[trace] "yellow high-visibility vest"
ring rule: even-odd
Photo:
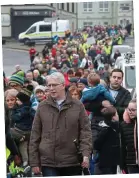
[[[84,44],[80,44],[79,47],[80,50],[83,50],[84,53],[88,52],[87,51],[88,46],[85,42]]]
[[[82,38],[83,36],[84,41],[85,40],[88,38],[88,34],[83,33]]]
[[[107,55],[111,54],[111,46],[106,47],[106,45],[104,48],[105,52]]]
[[[123,41],[121,35],[118,39],[118,45],[122,45]]]

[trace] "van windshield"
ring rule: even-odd
[[[35,33],[36,31],[36,26],[35,26],[31,28],[25,33],[28,34]]]
[[[136,88],[136,70],[135,66],[126,66],[125,69],[125,84],[127,88]]]

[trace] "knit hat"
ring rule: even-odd
[[[86,78],[83,78],[79,79],[78,83],[81,83],[87,86],[88,84],[87,79]]]
[[[45,92],[46,87],[41,85],[39,85],[35,88],[34,93],[35,95],[37,91],[40,90],[44,92]]]
[[[15,83],[19,85],[23,86],[24,82],[24,77],[21,76],[17,74],[13,75],[12,75],[9,81],[9,85],[11,83]]]
[[[30,98],[33,91],[33,86],[32,85],[28,85],[27,87],[22,89],[21,92],[18,93],[16,97],[23,103],[26,103],[30,101]]]
[[[22,77],[26,76],[25,75],[25,72],[21,70],[22,71],[17,72],[16,74]]]
[[[72,78],[70,78],[70,82],[73,83],[77,83],[78,82],[78,78],[74,77]]]

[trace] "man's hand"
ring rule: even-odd
[[[85,156],[84,155],[82,165],[80,165],[84,168],[89,168],[89,158]]]
[[[115,117],[114,115],[112,119],[115,121],[119,121],[119,117],[117,112],[116,111]]]
[[[103,102],[102,100],[102,106],[107,108],[108,107],[112,106],[110,102],[108,100],[104,100]]]
[[[34,174],[40,174],[40,168],[38,167],[33,167],[32,170]]]

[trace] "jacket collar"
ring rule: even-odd
[[[65,107],[69,107],[72,103],[73,101],[71,96],[70,93],[65,91],[66,93],[66,98],[64,102],[63,100],[63,106]],[[57,104],[55,100],[54,100],[50,95],[46,101],[46,103],[52,106],[57,108]]]

